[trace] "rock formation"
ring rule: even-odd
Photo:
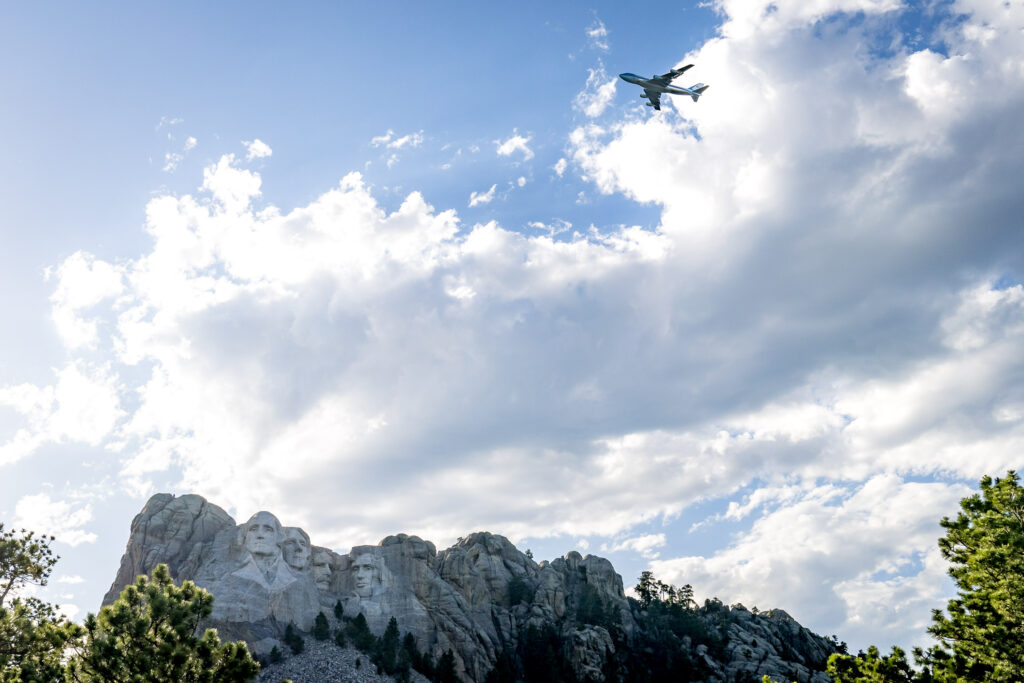
[[[214,594],[214,610],[207,625],[217,628],[223,640],[244,639],[256,655],[267,655],[281,640],[288,624],[308,633],[319,611],[330,615],[339,601],[346,619],[362,613],[373,633],[381,634],[393,616],[401,632],[413,634],[419,647],[436,659],[451,649],[460,675],[465,681],[483,681],[503,653],[514,654],[529,638],[554,637],[560,645],[561,660],[578,680],[603,680],[613,667],[643,666],[629,651],[666,630],[624,594],[621,578],[607,559],[571,552],[555,561],[536,563],[501,536],[479,531],[461,539],[452,547],[438,552],[431,542],[403,534],[388,536],[375,546],[355,546],[346,555],[310,544],[309,534],[297,527],[284,526],[273,514],[261,510],[239,525],[222,509],[195,495],[154,495],[133,521],[126,550],[104,605],[112,602],[137,575],[150,573],[158,563],[166,563],[176,581],[190,580]],[[834,647],[832,642],[811,633],[779,610],[754,615],[741,606],[689,611],[695,636],[667,636],[679,653],[706,680],[733,681],[770,675],[803,683],[829,680],[820,670]]]

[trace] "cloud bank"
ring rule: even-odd
[[[934,27],[926,47],[910,47],[898,28],[898,3],[864,0],[774,3],[720,2],[720,33],[685,59],[713,89],[694,107],[687,98],[652,116],[635,104],[616,110],[598,87],[591,119],[570,135],[567,155],[598,191],[661,207],[660,225],[528,235],[497,222],[464,225],[455,211],[434,208],[416,191],[387,212],[356,172],[305,206],[285,210],[261,201],[262,178],[229,153],[207,168],[196,194],[157,196],[146,207],[151,249],[121,264],[77,252],[54,270],[53,318],[71,357],[51,385],[0,388],[0,401],[24,415],[24,427],[0,447],[0,464],[32,456],[46,443],[86,442],[108,448],[123,488],[141,496],[170,473],[180,487],[246,513],[265,507],[304,524],[322,543],[345,547],[403,529],[444,543],[471,528],[488,528],[518,538],[558,534],[604,538],[606,548],[643,554],[662,578],[767,608],[780,605],[816,630],[884,643],[916,640],[945,589],[935,547],[938,517],[952,513],[968,482],[1019,465],[1024,437],[1024,289],[1021,277],[1020,113],[1024,108],[1024,51],[1021,8],[958,1]],[[653,529],[704,500],[730,504],[704,525],[746,523],[750,529],[704,554],[687,554],[685,540]],[[530,137],[517,134],[496,144],[498,154],[531,159]],[[389,132],[374,145],[419,144]]]

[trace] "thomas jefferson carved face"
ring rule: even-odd
[[[244,546],[253,556],[270,556],[277,555],[280,551],[280,547],[283,537],[281,525],[275,516],[268,512],[262,511],[252,516],[246,524]]]
[[[285,535],[285,539],[282,548],[284,558],[287,564],[293,568],[299,570],[305,569],[310,560],[310,547],[309,538],[303,530],[296,527],[286,528]]]
[[[359,554],[352,566],[354,585],[354,591],[360,598],[367,598],[371,596],[373,591],[374,582],[380,580],[379,569],[377,565],[377,558],[373,555],[369,553]]]

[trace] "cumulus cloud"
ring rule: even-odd
[[[521,153],[523,161],[528,161],[534,157],[534,153],[528,144],[533,136],[525,136],[519,135],[517,130],[513,130],[513,135],[505,140],[494,140],[498,155],[510,157],[517,153]]]
[[[88,316],[89,310],[101,302],[117,296],[123,289],[122,275],[116,267],[96,259],[89,253],[78,251],[68,258],[59,266],[55,273],[58,284],[50,299],[52,305],[51,317],[65,345],[72,349],[94,345],[98,338],[98,320]]]
[[[57,541],[73,546],[97,541],[97,534],[81,529],[92,520],[91,505],[76,505],[60,500],[52,500],[47,493],[23,496],[15,505],[15,515],[13,526],[30,529],[42,534],[55,536]],[[68,577],[67,582],[75,584],[74,577]]]
[[[946,583],[945,567],[934,541],[940,530],[936,521],[949,512],[971,489],[959,484],[906,482],[896,475],[878,475],[853,488],[827,484],[811,488],[795,498],[767,496],[776,500],[771,510],[756,520],[750,530],[710,557],[695,556],[653,561],[655,574],[673,583],[691,583],[699,596],[730,595],[735,600],[764,608],[780,607],[828,633],[841,633],[855,642],[889,642],[915,632],[921,645],[932,607],[941,605]]]
[[[264,142],[258,139],[251,141],[243,141],[243,144],[246,148],[246,160],[250,161],[255,159],[272,157],[272,149]]]
[[[626,539],[613,544],[603,544],[601,550],[606,551],[615,552],[619,551],[630,550],[635,551],[645,558],[652,559],[656,559],[660,554],[657,549],[666,545],[666,538],[664,534],[648,534]]]
[[[30,384],[12,385],[0,387],[0,405],[12,408],[23,416],[24,424],[10,439],[0,445],[0,466],[14,462],[32,454],[43,445],[50,443],[77,443],[99,445],[111,434],[115,426],[125,413],[121,405],[120,392],[123,388],[108,367],[94,367],[83,361],[72,361],[57,371],[54,385],[40,387]]]

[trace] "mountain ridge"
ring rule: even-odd
[[[805,683],[825,683],[824,665],[837,643],[812,633],[781,610],[757,612],[711,600],[702,605],[653,601],[645,605],[624,595],[622,580],[608,559],[573,551],[551,561],[534,562],[504,537],[484,531],[469,534],[441,552],[431,542],[406,534],[388,535],[376,545],[357,545],[344,554],[312,543],[301,527],[285,527],[273,514],[261,510],[240,525],[221,508],[197,495],[155,494],[133,520],[124,556],[103,604],[110,604],[137,575],[150,573],[159,564],[166,564],[176,581],[191,580],[214,595],[214,610],[205,626],[216,627],[222,639],[245,640],[253,652],[266,660],[275,647],[281,652],[287,626],[309,634],[319,613],[333,615],[336,606],[347,621],[361,614],[372,632],[379,636],[392,618],[435,661],[451,650],[460,680],[481,682],[498,666],[511,666],[529,681],[529,666],[560,666],[565,680],[649,680],[661,670],[673,680],[760,681],[762,675]]]

